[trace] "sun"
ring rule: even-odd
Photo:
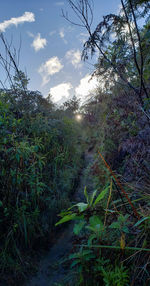
[[[82,119],[82,115],[81,114],[77,114],[76,113],[75,118],[77,121],[81,121]]]

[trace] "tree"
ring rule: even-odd
[[[74,12],[78,19],[79,23],[68,17],[68,14],[63,12],[63,16],[71,23],[85,28],[89,34],[89,38],[84,45],[82,56],[84,60],[88,59],[89,53],[93,56],[98,49],[99,55],[99,61],[95,73],[97,75],[104,74],[113,75],[113,79],[118,81],[120,78],[120,84],[127,86],[137,94],[139,102],[143,109],[144,103],[144,97],[149,98],[149,93],[144,78],[144,62],[142,42],[140,29],[137,21],[144,15],[146,17],[150,9],[150,4],[146,1],[138,2],[140,1],[126,0],[121,0],[122,7],[120,11],[119,15],[111,14],[104,16],[102,21],[97,26],[93,33],[92,31],[93,13],[93,0],[68,0],[69,5]],[[140,86],[131,81],[136,77],[137,77]]]
[[[27,77],[23,71],[19,70],[17,71],[19,72],[16,72],[13,78],[13,84],[12,89],[14,85],[15,89],[22,89],[24,87],[25,90],[27,90],[27,87],[30,79],[28,78]]]
[[[80,100],[75,97],[77,96],[73,96],[73,98],[65,102],[64,101],[63,108],[68,112],[73,113],[77,112],[79,108]]]

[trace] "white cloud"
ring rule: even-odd
[[[58,1],[60,2],[56,2],[55,5],[58,6],[63,6],[64,4],[64,2],[62,1]]]
[[[80,97],[82,102],[83,102],[88,99],[90,94],[95,90],[93,89],[96,89],[98,85],[98,82],[96,77],[91,78],[91,77],[88,73],[85,77],[80,80],[80,84],[76,87],[75,92],[76,95],[79,99]]]
[[[64,28],[61,28],[59,32],[60,37],[62,38],[66,37],[65,36]]]
[[[68,43],[66,39],[65,38],[65,32],[64,28],[61,28],[59,31],[59,35],[61,39],[62,39],[65,44],[67,44]]]
[[[50,91],[51,96],[52,94],[52,99],[54,103],[62,103],[66,101],[70,96],[70,92],[69,92],[72,87],[71,83],[67,82],[69,83],[62,83],[58,85],[51,88]]]
[[[81,59],[81,52],[78,50],[71,50],[67,51],[67,52],[65,56],[72,65],[76,68],[80,68],[82,66]]]
[[[14,17],[9,20],[5,20],[4,22],[0,23],[0,32],[5,32],[6,29],[11,26],[14,25],[17,27],[20,24],[26,22],[33,22],[35,21],[35,17],[33,13],[31,12],[25,12],[22,16],[18,17],[14,18],[16,17]]]
[[[42,64],[38,70],[39,73],[41,74],[43,82],[42,81],[42,85],[43,85],[47,84],[50,80],[50,76],[54,75],[54,74],[59,72],[63,67],[63,66],[60,61],[58,57],[51,57],[53,58],[49,58],[46,62]]]
[[[35,51],[39,51],[39,50],[44,48],[46,45],[47,44],[47,40],[45,38],[41,38],[41,36],[39,32],[36,37],[35,37],[31,46],[33,47]]]
[[[34,38],[34,34],[29,31],[27,31],[27,35],[32,38]]]

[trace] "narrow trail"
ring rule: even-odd
[[[72,222],[66,226],[64,230],[60,235],[45,257],[40,260],[39,264],[38,271],[35,276],[30,279],[24,286],[53,286],[60,285],[59,283],[63,282],[68,273],[68,269],[66,269],[60,261],[66,258],[70,252],[72,248],[73,244],[73,229],[74,223]],[[88,191],[91,191],[93,187],[93,178],[89,169],[92,164],[94,160],[94,153],[86,151],[85,154],[85,164],[80,176],[80,181],[76,191],[73,198],[73,201],[76,202],[84,201],[84,195],[83,193],[85,185]]]

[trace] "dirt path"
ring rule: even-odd
[[[32,279],[26,283],[26,286],[53,286],[57,285],[60,286],[62,285],[58,283],[61,283],[64,279],[68,273],[68,269],[64,268],[62,263],[61,265],[60,261],[66,258],[72,248],[73,234],[73,223],[70,223],[64,230],[63,232],[57,240],[55,244],[50,250],[44,258],[40,261],[39,265],[39,269],[37,273],[34,277],[30,278]],[[74,196],[74,200],[75,202],[84,201],[84,197],[83,192],[85,185],[89,191],[92,190],[93,183],[92,179],[93,179],[91,174],[89,174],[90,164],[91,166],[94,160],[94,154],[91,152],[86,152],[85,155],[85,166],[82,171],[80,178],[80,182]]]

